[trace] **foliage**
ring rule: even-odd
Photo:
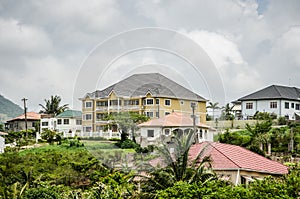
[[[61,101],[61,97],[56,95],[55,96],[51,96],[51,98],[49,99],[45,99],[45,105],[39,104],[42,108],[43,109],[39,112],[42,113],[49,114],[53,114],[55,116],[63,112],[68,109],[69,104],[60,105]]]
[[[211,120],[214,120],[215,116],[214,113],[215,115],[215,110],[220,109],[219,105],[218,107],[219,103],[218,102],[212,103],[213,102],[209,102],[209,105],[205,108],[212,109],[213,113],[212,118],[211,116]],[[207,116],[208,118],[208,113]]]
[[[258,112],[258,111],[254,114],[253,119],[260,120],[269,120],[269,121],[273,120],[277,118],[277,115],[274,113],[262,112]]]
[[[228,103],[224,106],[226,107],[222,107],[222,112],[220,118],[222,120],[234,120],[234,115],[232,113],[233,106],[229,106],[231,105]]]
[[[142,187],[143,191],[151,194],[153,191],[165,189],[173,186],[178,182],[196,183],[198,182],[205,183],[215,178],[215,174],[212,172],[210,163],[211,161],[209,156],[204,156],[205,147],[201,151],[194,160],[190,161],[188,157],[188,152],[194,140],[194,134],[195,133],[191,132],[181,137],[176,136],[172,145],[174,148],[174,153],[171,153],[168,145],[164,144],[163,146],[158,148],[159,153],[163,168],[156,167],[153,171],[149,173],[150,177],[146,179],[146,186]]]
[[[277,120],[278,125],[284,125],[288,124],[288,121],[286,117],[282,116],[283,117],[279,117]]]
[[[243,131],[229,132],[229,131],[227,128],[224,134],[219,135],[218,141],[222,143],[232,144],[234,145],[243,146],[243,147],[247,146],[251,139],[251,134],[247,131]]]
[[[58,199],[60,198],[58,194],[54,191],[50,189],[44,188],[32,188],[25,192],[25,193],[23,197],[21,198],[26,199],[41,199],[39,198],[48,199]]]
[[[54,144],[52,143],[56,140],[57,132],[49,129],[44,129],[41,135],[41,138],[45,140],[50,144]]]

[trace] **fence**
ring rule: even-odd
[[[89,137],[102,137],[108,139],[116,138],[119,139],[121,138],[121,133],[119,132],[114,132],[111,130],[107,131],[91,132],[76,132],[75,135],[70,133],[64,133],[63,137],[73,137],[75,136],[84,138]]]

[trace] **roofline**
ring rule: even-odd
[[[282,173],[272,172],[256,170],[244,168],[238,167],[240,168],[212,168],[213,170],[220,171],[238,171],[236,170],[244,171],[248,171],[262,173],[268,174],[283,175],[288,173],[288,170],[287,173]]]
[[[263,98],[256,98],[242,99],[244,98],[237,99],[242,102],[243,101],[256,100],[254,101],[259,100],[283,100],[281,99],[286,100],[293,100],[300,101],[300,98],[294,99],[296,98],[290,98],[280,97],[276,98],[278,97],[274,98],[276,97],[272,98],[267,98],[261,97]]]

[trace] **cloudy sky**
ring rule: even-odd
[[[73,109],[81,109],[78,98],[97,89],[102,89],[134,73],[141,72],[159,72],[191,89],[209,100],[225,103],[236,99],[268,85],[277,84],[300,87],[300,1],[236,0],[211,0],[207,1],[191,0],[154,0],[150,1],[128,0],[92,0],[83,2],[78,0],[30,0],[24,1],[0,0],[0,94],[22,106],[21,98],[27,97],[29,111],[40,111],[39,103],[53,95],[60,95],[63,99],[63,103],[68,103]]]

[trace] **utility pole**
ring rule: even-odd
[[[28,139],[28,134],[27,119],[27,114],[26,101],[29,99],[23,98],[22,100],[24,104],[24,109],[25,121],[25,125],[26,139]]]
[[[196,126],[196,121],[195,110],[196,104],[192,102],[191,105],[192,111],[193,125],[193,133],[195,137],[194,138],[196,143],[197,143],[196,139],[197,141]]]

